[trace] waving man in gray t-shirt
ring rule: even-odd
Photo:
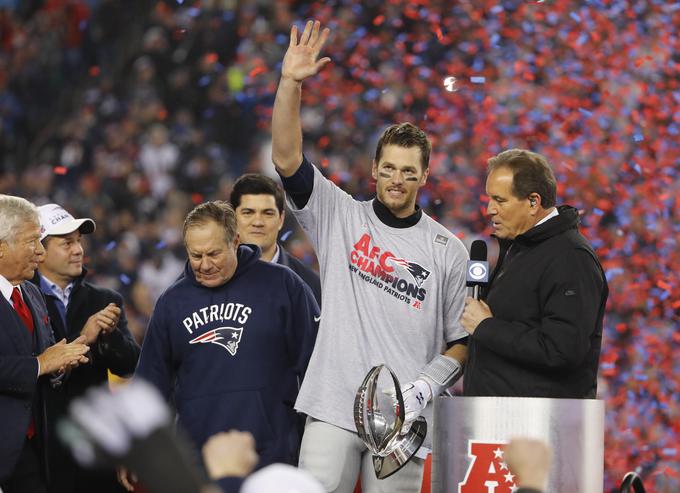
[[[328,28],[321,31],[319,22],[308,22],[301,36],[293,26],[273,110],[273,161],[285,187],[291,209],[313,244],[319,260],[322,288],[323,309],[316,345],[295,407],[308,415],[299,465],[320,480],[328,492],[351,493],[360,474],[364,493],[421,491],[423,460],[416,458],[387,480],[376,480],[369,452],[354,430],[353,403],[357,389],[370,368],[383,362],[394,370],[403,385],[407,427],[424,411],[428,402],[460,377],[467,353],[464,339],[467,334],[458,323],[464,306],[466,251],[461,241],[416,206],[416,195],[427,179],[431,145],[424,132],[409,122],[390,126],[379,140],[371,171],[376,182],[377,198],[364,202],[357,201],[329,181],[302,155],[302,133],[300,115],[302,81],[318,72],[330,59],[317,57],[329,34]]]

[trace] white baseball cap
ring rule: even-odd
[[[78,230],[83,234],[89,234],[95,231],[96,225],[92,219],[88,218],[76,219],[62,207],[54,203],[48,204],[38,207],[41,225],[41,240],[50,235],[65,235]]]
[[[285,464],[273,464],[254,473],[247,478],[242,487],[241,493],[324,493],[325,490],[320,483],[307,472],[292,466]]]

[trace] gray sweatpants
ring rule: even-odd
[[[424,461],[415,457],[400,470],[388,478],[381,480],[376,478],[370,453],[357,434],[313,418],[307,418],[301,448],[299,467],[307,471],[319,481],[328,493],[352,493],[360,473],[362,493],[417,493],[421,491]]]

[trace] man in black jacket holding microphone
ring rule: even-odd
[[[556,180],[544,156],[526,150],[512,149],[501,153],[489,160],[486,190],[489,200],[487,209],[500,244],[499,260],[487,287],[483,288],[480,299],[468,298],[461,320],[462,325],[470,335],[468,343],[469,356],[464,377],[464,394],[470,396],[508,396],[574,398],[596,398],[597,370],[601,343],[603,315],[608,294],[606,278],[594,250],[578,230],[578,211],[568,205],[556,207]]]

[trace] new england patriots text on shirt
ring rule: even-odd
[[[426,298],[427,292],[423,285],[430,276],[431,271],[416,263],[396,256],[391,252],[383,249],[373,244],[371,236],[365,233],[354,245],[354,249],[350,253],[349,257],[350,265],[350,271],[358,275],[361,279],[374,285],[389,295],[402,301],[414,308],[420,310]],[[397,276],[395,272],[395,267],[399,268],[401,272],[407,274],[413,282]]]

